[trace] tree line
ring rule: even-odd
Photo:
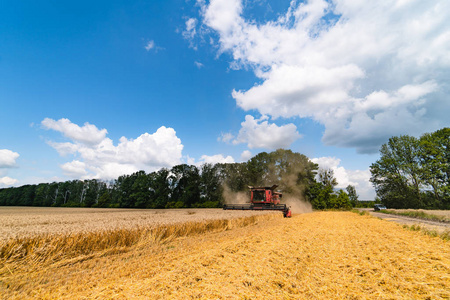
[[[361,206],[354,186],[348,186],[346,191],[336,189],[337,183],[332,170],[321,169],[306,156],[289,150],[280,149],[270,153],[261,152],[246,162],[225,164],[205,164],[199,167],[185,164],[175,166],[170,169],[164,168],[148,174],[143,171],[121,176],[117,180],[105,181],[94,179],[47,183],[0,189],[0,206],[58,206],[152,208],[220,207],[224,202],[224,188],[232,192],[248,191],[248,186],[269,186],[277,184],[284,195],[290,195],[302,200],[311,202],[314,209],[344,209]],[[450,128],[444,128],[431,133],[427,133],[418,138],[406,135],[392,137],[380,149],[380,158],[370,166],[371,176],[370,180],[374,186],[377,196],[376,201],[384,204],[389,208],[409,208],[450,209]]]
[[[204,208],[221,207],[224,202],[224,189],[232,193],[248,191],[248,186],[267,186],[278,185],[278,190],[282,191],[284,195],[311,202],[314,208],[320,209],[335,208],[349,208],[357,202],[357,196],[354,187],[349,186],[346,191],[334,189],[337,183],[331,170],[322,170],[305,155],[282,149],[269,153],[263,152],[258,154],[246,162],[241,163],[213,164],[205,164],[199,167],[192,165],[183,164],[149,173],[139,171],[129,175],[123,175],[115,180],[105,181],[95,179],[45,183],[0,189],[0,206],[59,206],[129,208]]]
[[[406,135],[391,137],[387,143],[382,145],[380,149],[380,159],[371,165],[371,181],[375,188],[379,200],[389,208],[415,208],[438,209],[450,209],[450,128],[444,128],[431,133],[427,133],[418,138]]]

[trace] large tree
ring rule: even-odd
[[[394,208],[446,208],[450,207],[449,190],[450,158],[450,128],[444,128],[433,133],[425,134],[419,139],[409,136],[391,137],[387,143],[381,146],[380,151],[380,159],[371,165],[371,181],[376,189],[377,195],[386,206]]]
[[[444,128],[433,133],[428,133],[422,136],[420,140],[420,144],[421,150],[419,154],[423,168],[422,169],[422,177],[425,183],[431,187],[435,201],[442,207],[450,207],[450,128]]]
[[[351,185],[348,185],[346,188],[348,196],[349,196],[350,203],[351,203],[353,207],[357,207],[358,205],[358,197],[355,186]]]
[[[414,208],[420,207],[419,194],[418,185],[419,187],[419,176],[418,172],[419,168],[418,161],[417,140],[408,136],[403,136],[399,137],[393,137],[389,139],[388,143],[381,146],[380,153],[380,159],[371,165],[371,181],[374,185],[378,196],[383,203],[388,207],[397,208],[409,207]]]
[[[270,186],[276,184],[285,193],[301,197],[305,194],[306,187],[313,183],[318,167],[318,165],[310,161],[309,158],[302,154],[283,149],[279,149],[270,153],[262,152],[252,158],[247,164],[247,172],[249,179],[248,181],[249,185],[261,185]]]
[[[192,205],[200,199],[200,177],[199,170],[196,166],[192,165],[183,164],[175,166],[171,170],[172,197],[172,202],[181,202],[184,207],[192,207]]]

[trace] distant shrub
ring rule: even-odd
[[[218,201],[206,201],[202,203],[196,203],[192,206],[195,208],[219,208],[220,206],[220,202]]]

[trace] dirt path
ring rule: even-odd
[[[391,221],[402,224],[410,226],[414,225],[418,225],[423,228],[430,230],[434,230],[439,233],[442,233],[450,230],[450,223],[446,223],[437,221],[427,220],[398,215],[379,213],[380,212],[375,212],[371,209],[363,209],[369,212],[372,216],[380,218],[384,220]]]
[[[349,212],[315,212],[310,214],[296,215],[290,219],[279,218],[251,226],[218,233],[182,238],[160,247],[137,249],[124,253],[73,263],[63,262],[42,269],[39,265],[30,266],[28,271],[18,273],[13,269],[0,280],[0,286],[4,299],[161,299],[387,299],[450,299],[450,243],[415,232],[405,230],[396,224]]]

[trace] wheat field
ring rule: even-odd
[[[70,253],[66,255],[55,255],[50,251],[45,254],[49,259],[31,250],[16,258],[2,254],[0,269],[0,288],[3,299],[204,299],[431,299],[450,299],[450,243],[442,240],[404,229],[399,225],[368,216],[363,216],[349,212],[314,212],[285,219],[279,214],[257,215],[225,220],[214,220],[163,225],[158,232],[141,228],[118,235],[109,232],[109,247]],[[127,244],[113,244],[133,234],[140,235],[136,240]],[[91,245],[99,242],[99,237],[85,235],[84,244]],[[51,246],[58,253],[58,242]],[[77,245],[83,240],[81,232]],[[15,250],[10,248],[10,255]]]
[[[108,231],[122,229],[132,229],[138,227],[154,227],[179,223],[236,218],[264,214],[263,212],[235,211],[226,211],[219,209],[123,209],[93,208],[44,207],[0,207],[0,241],[12,238],[20,237],[20,238],[38,235],[63,235],[85,232]]]

